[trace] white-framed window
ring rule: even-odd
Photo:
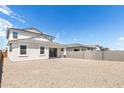
[[[13,32],[13,37],[14,39],[18,39],[18,32]]]
[[[41,46],[40,47],[40,54],[44,54],[45,52],[45,47]]]
[[[26,55],[27,53],[27,46],[25,45],[20,45],[20,55]]]

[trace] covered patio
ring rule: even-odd
[[[49,42],[48,44],[49,48],[49,58],[55,58],[60,57],[58,58],[63,57],[64,57],[65,54],[66,56],[66,49],[65,45],[53,42]]]

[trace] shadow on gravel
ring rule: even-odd
[[[2,78],[3,68],[3,64],[4,58],[2,54],[3,53],[0,53],[1,57],[0,58],[0,89],[1,87]]]

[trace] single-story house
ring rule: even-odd
[[[88,51],[101,50],[101,46],[97,45],[84,45],[79,43],[75,43],[73,44],[68,44],[64,45],[66,46],[66,51]]]

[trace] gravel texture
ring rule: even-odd
[[[2,87],[17,88],[32,88],[30,87],[37,88],[53,88],[51,87],[58,88],[83,88],[85,87],[90,88],[99,87],[99,88],[103,87],[107,87],[111,88],[115,87],[115,88],[119,87],[124,87],[124,62],[103,61],[87,60],[79,59],[63,58],[55,58],[57,59],[38,60],[33,61],[17,62],[9,62],[6,58],[5,60],[3,69],[2,82]]]

